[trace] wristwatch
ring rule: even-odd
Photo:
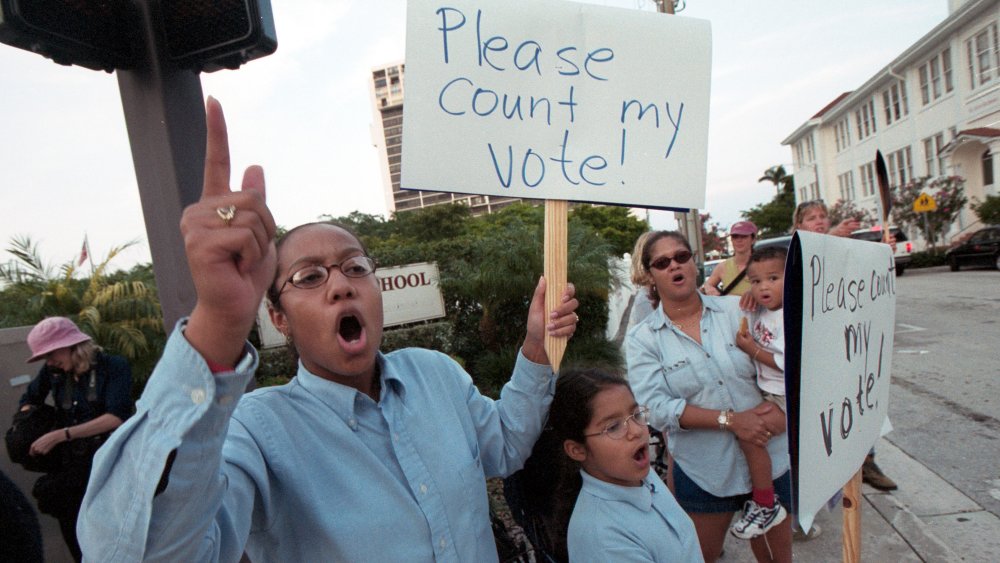
[[[720,430],[723,431],[729,430],[731,423],[734,410],[730,409],[725,410],[720,410],[717,420]]]

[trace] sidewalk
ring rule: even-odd
[[[861,560],[867,562],[936,562],[964,561],[987,562],[1000,560],[1000,518],[985,510],[937,475],[888,441],[883,439],[876,447],[878,462],[882,469],[898,483],[899,490],[887,494],[863,484]],[[842,511],[839,507],[833,511],[820,513],[816,519],[823,533],[815,540],[793,543],[793,559],[804,562],[837,562],[842,560]],[[748,543],[729,536],[726,541],[722,562],[755,562]]]

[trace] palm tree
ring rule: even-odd
[[[7,251],[14,257],[12,263],[0,267],[0,281],[6,286],[0,294],[5,299],[21,299],[17,324],[31,324],[49,316],[65,316],[74,320],[100,344],[136,363],[145,363],[149,354],[158,354],[157,345],[163,339],[162,314],[155,288],[146,280],[117,275],[109,277],[108,264],[122,252],[138,242],[134,240],[112,248],[103,261],[94,266],[89,279],[77,279],[78,264],[73,259],[59,267],[59,273],[54,275],[51,267],[44,264],[36,244],[28,236],[12,237]]]
[[[758,179],[758,183],[765,182],[765,181],[773,183],[776,189],[776,193],[780,195],[781,188],[791,180],[791,176],[787,174],[783,165],[777,165],[771,167],[765,171],[763,176]]]

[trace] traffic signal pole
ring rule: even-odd
[[[200,197],[203,175],[206,132],[203,97],[199,73],[238,68],[252,59],[274,53],[277,43],[270,0],[241,0],[237,2],[179,2],[172,0],[134,0],[110,2],[68,2],[64,0],[0,0],[0,42],[42,55],[62,65],[78,65],[95,70],[117,71],[120,91],[160,301],[167,331],[194,308],[195,294],[178,225],[184,208]]]
[[[141,13],[143,47],[137,54],[140,63],[132,70],[117,70],[118,81],[156,281],[166,330],[169,334],[177,320],[190,313],[195,303],[195,292],[187,262],[179,224],[183,209],[200,198],[204,168],[206,129],[202,86],[198,72],[178,68],[165,57],[165,41],[155,23],[159,1],[135,2]]]

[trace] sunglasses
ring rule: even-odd
[[[799,203],[796,209],[801,210],[812,206],[823,205],[825,206],[825,201],[821,198],[815,199]]]
[[[683,264],[688,262],[692,257],[692,253],[686,250],[682,250],[677,252],[674,257],[660,257],[650,263],[650,267],[659,270],[664,270],[668,268],[672,262],[676,262],[678,264]]]

